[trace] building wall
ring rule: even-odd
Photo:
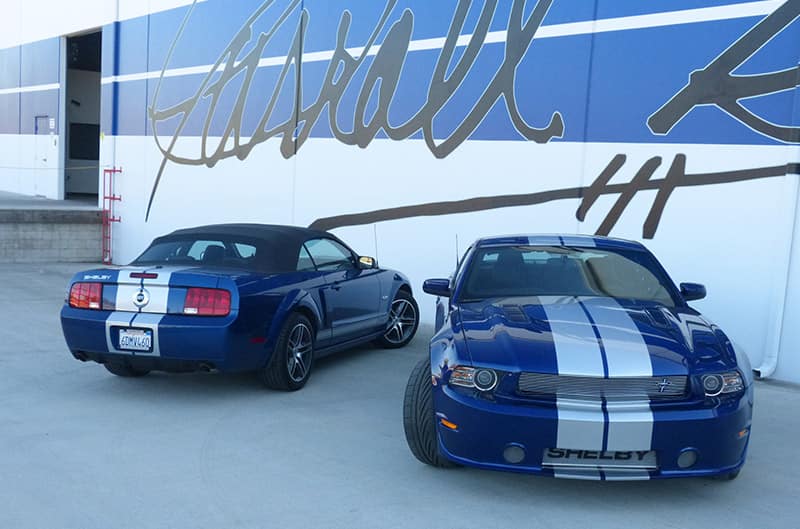
[[[204,223],[246,221],[312,225],[332,229],[364,254],[376,255],[383,265],[406,271],[414,282],[426,318],[432,319],[432,300],[420,293],[422,279],[450,274],[456,257],[478,235],[515,232],[596,232],[645,241],[677,280],[706,283],[710,296],[695,306],[723,327],[766,373],[776,357],[780,379],[800,381],[799,333],[792,326],[800,289],[796,239],[800,112],[797,96],[800,1],[662,0],[511,0],[502,2],[357,0],[204,1],[191,6],[150,0],[146,15],[141,3],[119,2],[115,13],[76,14],[64,28],[103,26],[101,166],[122,167],[118,188],[122,221],[115,229],[115,261],[127,262],[155,236],[178,227]],[[0,141],[0,162],[15,143],[25,137],[11,129]],[[12,188],[19,172],[0,173],[0,189]],[[12,53],[0,62],[0,73],[19,68]],[[68,33],[54,28],[41,39]]]

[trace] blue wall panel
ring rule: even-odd
[[[37,116],[44,116],[55,119],[56,128],[52,132],[58,133],[59,90],[50,90],[48,91],[25,93],[20,94],[20,134],[32,134],[36,133],[36,120]],[[38,130],[39,134],[51,132],[49,128],[46,130]]]
[[[0,89],[14,88],[19,86],[20,78],[20,46],[0,50]]]
[[[21,55],[21,86],[30,86],[55,83],[59,82],[60,46],[60,38],[52,38],[45,40],[23,45]]]
[[[0,134],[19,134],[19,105],[20,95],[16,93],[11,94],[0,94]]]

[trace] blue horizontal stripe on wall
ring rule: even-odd
[[[214,63],[250,16],[264,4],[263,0],[240,0],[236,2],[208,1],[195,5],[185,30],[167,67],[180,68]],[[291,13],[288,23],[279,31],[277,49],[290,38],[298,19],[301,4],[308,12],[310,17],[305,52],[332,50],[343,13],[347,11],[353,15],[347,41],[347,47],[360,47],[367,41],[389,0],[305,0]],[[121,22],[121,34],[131,36],[130,46],[123,44],[123,48],[131,50],[120,66],[119,73],[125,75],[163,68],[167,53],[191,7],[187,6]],[[597,18],[612,18],[747,3],[752,0],[660,0],[644,2],[636,0],[554,0],[543,25],[550,25],[593,20],[597,8]],[[398,0],[389,17],[390,25],[398,20],[407,8],[415,14],[413,36],[414,40],[444,37],[458,5],[459,0]],[[275,0],[252,26],[254,34],[268,31],[281,14],[292,5],[292,0]],[[513,1],[503,0],[496,5],[491,31],[505,30]],[[461,33],[468,34],[473,30],[481,12],[490,1],[473,2]],[[150,50],[148,56],[134,51],[145,40],[148,17],[150,25]],[[527,18],[538,3],[534,0],[527,0],[524,11]],[[280,56],[280,50],[272,54],[268,45],[263,56]],[[377,43],[381,43],[386,31],[377,38]]]
[[[704,67],[758,21],[750,18],[628,31],[595,34],[588,128],[585,122],[591,35],[535,40],[517,71],[516,92],[521,115],[533,126],[544,126],[554,111],[562,112],[565,123],[564,140],[603,142],[724,143],[772,144],[777,142],[747,128],[715,107],[696,107],[666,136],[654,135],[647,126],[647,119],[687,83],[690,72]],[[434,119],[434,133],[438,139],[450,135],[490,82],[503,59],[504,44],[486,44],[466,81]],[[410,53],[396,95],[389,108],[389,122],[397,126],[410,118],[425,102],[427,90],[439,50]],[[794,23],[740,68],[763,73],[796,65],[797,46],[792,45],[800,36],[800,25]],[[120,134],[144,134],[144,85],[151,101],[158,81],[120,83]],[[259,68],[249,95],[241,135],[251,136],[274,89],[280,67]],[[765,118],[789,125],[797,89],[780,94],[751,99],[744,103]],[[489,140],[516,140],[522,138],[512,126],[501,99],[470,138]],[[157,106],[162,110],[191,96],[200,86],[204,75],[165,79]],[[338,111],[339,130],[351,131],[355,105],[362,82],[373,59],[369,58],[344,94]],[[318,96],[328,62],[307,62],[303,69],[303,106],[308,107]],[[224,91],[216,109],[209,134],[221,135],[238,93],[237,78]],[[290,116],[293,97],[293,79],[290,75],[270,124],[275,126]],[[182,135],[201,135],[205,123],[208,101],[203,101],[188,121]],[[332,137],[326,113],[313,129],[315,137]],[[178,120],[158,125],[159,134],[172,134]],[[286,55],[289,39],[287,35],[284,48],[271,55]],[[370,102],[368,117],[376,105]]]
[[[237,2],[208,1],[195,6],[183,34],[167,67],[180,68],[215,63],[221,53],[249,18],[265,2],[249,0]],[[302,4],[309,14],[309,24],[305,45],[305,52],[326,51],[334,48],[338,29],[344,12],[348,10],[352,17],[346,47],[359,47],[364,45],[374,30],[388,3],[383,0],[355,1],[305,0]],[[402,0],[397,2],[389,17],[389,25],[399,20],[405,9],[411,9],[414,14],[413,40],[445,37],[459,1],[455,0]],[[150,71],[163,68],[167,53],[190,7],[150,15]],[[571,0],[567,2],[556,0],[548,13],[544,23],[551,24],[591,20],[594,14],[594,0]],[[282,56],[296,29],[300,11],[299,4],[288,17],[287,21],[276,33],[275,42],[264,49],[263,57]],[[292,0],[277,0],[252,25],[253,35],[269,31],[275,22],[292,4]],[[503,0],[496,6],[491,31],[506,30],[512,2]],[[461,33],[468,34],[473,30],[487,2],[473,2]],[[121,65],[120,74],[140,73],[145,71],[133,61]],[[534,0],[525,3],[526,19],[537,4]],[[142,27],[141,19],[122,22],[123,28],[127,25]],[[385,34],[385,29],[375,42],[381,43]]]

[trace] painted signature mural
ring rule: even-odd
[[[164,74],[193,10],[188,12],[168,54],[149,111],[156,142],[163,156],[147,208],[148,218],[167,163],[213,166],[225,158],[247,159],[253,148],[271,138],[281,137],[280,150],[284,158],[296,156],[325,112],[333,137],[344,144],[367,148],[380,132],[393,140],[403,140],[420,133],[431,153],[439,159],[448,156],[467,140],[501,99],[515,130],[526,140],[542,143],[564,136],[565,124],[561,112],[552,108],[549,121],[536,125],[528,123],[519,111],[515,87],[516,73],[554,0],[512,0],[502,63],[470,111],[444,139],[434,139],[433,120],[461,88],[486,41],[500,0],[485,0],[467,43],[459,41],[474,1],[459,0],[427,87],[426,102],[406,123],[390,123],[389,114],[412,41],[415,14],[407,8],[393,23],[390,19],[398,0],[388,0],[371,34],[357,54],[346,48],[353,15],[345,9],[339,21],[335,45],[317,99],[304,107],[302,85],[303,53],[309,14],[300,0],[292,0],[267,30],[256,34],[254,27],[276,0],[266,0],[256,9],[226,47],[192,96],[164,109],[158,106]],[[653,238],[669,198],[676,187],[721,184],[797,173],[797,164],[709,174],[686,174],[686,156],[676,156],[664,179],[652,179],[663,160],[656,156],[645,163],[628,184],[608,184],[625,164],[626,155],[618,154],[590,187],[565,188],[529,194],[496,196],[406,206],[319,219],[312,226],[325,229],[419,216],[442,215],[535,204],[564,199],[583,199],[576,215],[581,222],[600,195],[620,195],[596,233],[609,234],[637,191],[659,190],[643,229],[644,238]],[[653,134],[666,134],[698,105],[714,105],[763,135],[785,143],[800,143],[800,128],[773,124],[746,109],[739,101],[795,88],[800,78],[800,67],[757,75],[735,75],[731,73],[800,16],[800,0],[789,0],[755,25],[704,69],[693,72],[684,88],[650,116],[647,123]],[[272,92],[264,95],[265,106],[255,130],[242,133],[245,106],[265,49],[281,28],[293,28],[293,36]],[[176,154],[176,145],[188,121],[198,114],[204,121],[199,152],[194,156]],[[293,109],[285,120],[275,123],[279,99],[288,87],[294,91]],[[232,110],[218,117],[223,92],[236,79],[239,88]],[[339,110],[345,91],[356,89],[358,95],[353,116],[341,117]],[[178,123],[168,143],[162,143],[157,130],[160,123]],[[208,131],[222,116],[225,126],[221,137],[211,138]],[[369,103],[377,93],[377,108],[368,111]],[[380,45],[376,44],[379,36],[385,35]],[[464,53],[455,53],[461,45]]]
[[[308,11],[302,8],[294,38],[275,87],[254,134],[244,143],[241,137],[243,111],[256,69],[265,47],[301,4],[300,0],[293,0],[268,32],[259,35],[255,46],[241,59],[236,59],[253,37],[253,25],[275,1],[267,0],[250,17],[218,59],[193,96],[169,108],[157,109],[161,84],[156,89],[149,113],[163,159],[148,206],[148,215],[166,163],[213,166],[220,160],[234,156],[244,160],[255,146],[277,136],[282,136],[281,153],[286,158],[296,155],[326,108],[333,136],[344,144],[367,147],[382,129],[392,140],[404,140],[421,131],[429,149],[438,158],[446,157],[467,140],[501,97],[516,130],[528,140],[544,143],[564,133],[563,117],[556,111],[543,129],[529,125],[517,109],[515,90],[516,71],[554,0],[539,0],[526,21],[523,15],[528,0],[514,0],[509,18],[505,57],[501,66],[473,109],[447,138],[439,142],[433,136],[433,119],[459,88],[472,68],[486,40],[499,0],[486,0],[472,37],[451,72],[447,74],[472,2],[465,0],[459,2],[428,88],[427,101],[417,113],[404,124],[394,125],[389,122],[388,109],[394,97],[412,37],[414,14],[407,8],[389,29],[381,45],[376,47],[376,39],[388,25],[391,13],[398,0],[388,0],[381,16],[359,57],[355,57],[345,48],[351,23],[351,15],[348,10],[341,15],[336,44],[317,101],[302,109],[302,87],[300,76],[302,70],[303,28],[308,24]],[[178,137],[203,98],[211,98],[202,135],[201,153],[193,158],[178,156],[173,153]],[[224,132],[216,147],[209,147],[209,130],[222,93],[230,81],[244,74],[242,86]],[[357,72],[376,49],[361,88],[354,115],[352,132],[345,132],[338,123],[337,112],[341,99]],[[293,114],[284,122],[266,130],[293,64],[297,91]],[[168,146],[162,146],[157,133],[158,123],[181,115],[179,124]],[[367,103],[377,87],[379,106],[365,125]],[[175,39],[181,38],[188,16]]]

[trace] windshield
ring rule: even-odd
[[[293,270],[295,265],[280,257],[286,252],[271,251],[269,245],[262,241],[206,235],[200,235],[196,237],[162,238],[155,240],[143,254],[131,264],[136,265],[186,265],[193,266],[237,268],[275,273]]]
[[[469,269],[465,275],[459,295],[459,301],[465,302],[497,297],[532,296],[601,296],[658,302],[666,306],[674,306],[676,302],[671,293],[675,290],[670,280],[663,272],[650,253],[633,250],[603,250],[592,248],[580,248],[533,246],[502,246],[496,247],[478,248],[469,264]]]

